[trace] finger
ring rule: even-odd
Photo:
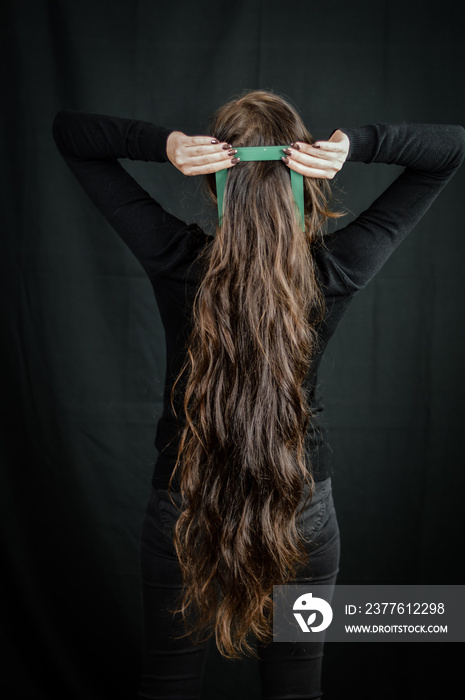
[[[309,167],[305,166],[298,162],[290,158],[286,165],[291,169],[301,174],[305,177],[311,177],[318,178],[331,179],[334,175],[334,168],[330,170],[331,169],[322,170],[324,169],[313,167]]]
[[[196,155],[194,151],[190,152],[186,154],[186,163],[194,167],[216,163],[220,163],[222,168],[224,166],[224,162],[231,159],[237,153],[237,149],[221,150],[216,150],[212,152]]]
[[[339,153],[343,152],[345,153],[347,149],[343,144],[335,142],[327,141],[317,141],[314,143],[318,146],[318,150],[322,150],[330,152]]]
[[[284,152],[288,156],[295,162],[301,163],[304,166],[309,167],[313,167],[321,169],[328,168],[334,168],[334,165],[337,159],[331,154],[327,152],[319,153],[318,149],[310,149],[310,152],[305,152],[301,150],[296,150],[288,147]]]
[[[195,149],[190,150],[181,148],[181,152],[177,158],[176,165],[181,172],[186,175],[200,174],[213,172],[224,167],[227,162],[235,155],[236,149],[224,150],[216,146],[213,152],[205,146],[195,147],[202,152],[208,151],[203,155],[195,155]]]
[[[181,158],[192,161],[194,165],[197,165],[197,160],[201,158],[210,158],[210,161],[199,161],[199,165],[202,162],[210,162],[216,159],[221,159],[230,155],[234,155],[232,151],[236,152],[236,149],[232,148],[229,143],[220,143],[215,145],[193,146],[186,147],[180,154]]]
[[[304,153],[313,156],[314,158],[327,159],[333,155],[328,150],[317,148],[313,145],[303,142],[294,142],[295,146],[289,147],[292,152],[292,155]],[[299,147],[297,150],[297,144]]]
[[[215,144],[211,144],[211,139],[209,143],[197,144],[194,143],[184,144],[184,148],[188,149],[189,156],[196,155],[202,155],[202,154],[225,150],[229,150],[232,148],[231,144],[223,141]]]
[[[212,144],[212,140],[214,140],[219,141],[213,136],[191,136],[193,137],[189,137],[189,139],[190,143],[185,145],[190,148],[190,147],[198,145],[210,145]]]
[[[233,162],[231,157],[227,161],[223,161],[194,167],[189,169],[189,175],[202,175],[212,173],[214,173],[223,169],[227,169],[235,166],[237,164]]]

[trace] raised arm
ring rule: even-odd
[[[145,190],[136,181],[119,162],[119,158],[158,162],[169,162],[166,150],[167,138],[173,132],[149,122],[99,114],[62,110],[55,115],[52,131],[58,150],[82,187],[106,219],[129,247],[151,278],[164,274],[176,274],[176,265],[181,265],[187,237],[191,233],[200,232],[196,224],[188,224],[169,213]]]
[[[343,278],[347,286],[354,292],[364,287],[381,268],[394,250],[422,218],[438,195],[460,166],[465,158],[465,128],[459,125],[401,123],[397,124],[374,124],[353,128],[339,127],[349,138],[350,145],[347,161],[355,162],[397,164],[406,168],[371,205],[347,226],[325,237],[330,262]]]

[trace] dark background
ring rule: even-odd
[[[142,651],[142,624],[138,545],[155,455],[153,440],[161,409],[165,355],[163,331],[150,284],[140,265],[79,187],[55,148],[50,129],[56,111],[65,108],[143,119],[191,134],[203,134],[213,109],[244,88],[270,88],[293,100],[315,138],[327,139],[334,128],[380,122],[464,123],[464,3],[384,2],[213,1],[57,0],[1,2],[2,128],[1,345],[1,435],[0,508],[2,547],[1,631],[7,654],[3,654],[0,686],[3,699],[129,700],[135,698]],[[333,450],[333,485],[343,547],[338,583],[464,584],[463,515],[464,334],[463,319],[465,242],[463,216],[465,173],[463,167],[377,276],[355,299],[329,346],[320,374]],[[326,644],[323,686],[326,699],[444,697],[461,676],[455,660],[463,644]],[[208,227],[216,211],[202,199],[199,178],[186,178],[171,165],[127,162],[123,165],[173,214]],[[227,662],[211,648],[205,682],[204,699],[259,698],[256,662]],[[395,166],[348,164],[334,181],[344,190],[343,203],[351,212],[339,225],[345,225],[383,190],[401,170]]]

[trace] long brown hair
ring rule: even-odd
[[[221,655],[233,659],[249,654],[256,656],[253,641],[270,642],[273,585],[289,583],[308,556],[295,520],[306,482],[312,497],[314,481],[305,464],[304,437],[312,415],[302,385],[318,345],[318,327],[324,315],[324,298],[318,286],[311,248],[321,244],[326,221],[344,214],[329,211],[330,187],[326,179],[304,178],[305,233],[299,224],[287,166],[280,161],[240,162],[228,171],[222,224],[203,252],[203,276],[194,301],[192,330],[188,340],[186,361],[172,389],[172,407],[175,388],[185,370],[189,370],[183,402],[185,417],[174,474],[180,468],[180,487],[184,504],[175,527],[174,540],[184,583],[175,613],[182,613],[186,632],[196,644],[214,636]],[[244,91],[216,111],[207,133],[236,147],[278,145],[313,141],[300,116],[287,100],[269,90]],[[212,198],[216,201],[215,175],[205,176]]]

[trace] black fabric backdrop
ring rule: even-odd
[[[165,356],[163,331],[151,287],[140,265],[80,189],[55,148],[50,129],[56,111],[66,108],[144,119],[192,134],[203,134],[213,109],[243,88],[272,88],[294,100],[315,138],[326,138],[337,126],[400,121],[464,123],[463,3],[443,2],[439,8],[419,2],[266,2],[243,0],[233,3],[132,0],[22,1],[1,3],[3,89],[2,111],[1,364],[2,396],[0,514],[2,529],[2,633],[6,649],[0,683],[3,698],[38,700],[58,696],[73,700],[134,699],[143,649],[138,543],[155,455],[153,440],[161,406]],[[333,451],[334,491],[343,544],[339,583],[465,583],[462,552],[463,510],[464,331],[463,320],[465,241],[462,209],[465,173],[462,169],[373,281],[354,301],[328,349],[320,375]],[[325,698],[435,698],[460,676],[454,661],[463,644],[326,644],[324,675]],[[182,177],[170,164],[123,163],[170,212],[209,227],[216,213],[202,199],[199,179]],[[259,698],[256,662],[226,662],[211,648],[203,698]],[[340,225],[365,208],[401,170],[395,166],[347,164],[335,181],[345,192],[342,200],[351,212]]]

